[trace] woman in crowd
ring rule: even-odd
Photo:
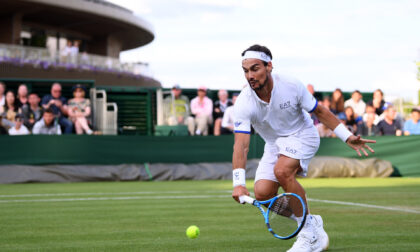
[[[342,112],[344,112],[344,97],[342,92],[341,89],[338,88],[333,92],[331,101],[330,110],[336,115]]]
[[[5,114],[6,112],[6,118],[4,118],[8,121],[6,126],[10,127],[14,125],[15,119],[17,114],[20,113],[21,113],[21,109],[17,106],[17,102],[15,98],[15,95],[13,91],[10,90],[6,92],[5,104],[3,110]]]
[[[356,133],[357,129],[356,119],[354,111],[352,107],[351,106],[347,106],[344,111],[344,112],[346,116],[346,122],[345,124],[349,130],[350,128],[352,133]]]
[[[75,128],[77,134],[83,134],[84,132],[89,135],[93,133],[89,126],[87,117],[88,118],[91,114],[90,100],[85,97],[86,90],[84,86],[78,84],[72,88],[74,98],[68,101],[68,113],[69,117],[74,124]]]
[[[373,99],[370,101],[369,101],[367,105],[373,106],[375,109],[375,113],[379,116],[383,113],[385,108],[384,109],[385,102],[383,98],[383,93],[381,89],[378,89],[374,91],[373,95]]]

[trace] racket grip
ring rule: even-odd
[[[240,197],[239,195],[239,200],[241,204],[246,203],[253,205],[251,204],[253,204],[255,200],[252,198],[246,195],[241,195]]]

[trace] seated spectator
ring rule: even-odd
[[[374,136],[377,132],[377,128],[375,124],[375,121],[377,118],[378,117],[374,111],[373,112],[369,112],[365,114],[366,116],[365,115],[366,120],[364,121],[360,121],[358,124],[357,131],[357,135],[366,136]]]
[[[40,101],[40,100],[39,96],[35,93],[31,93],[28,98],[28,104],[26,104],[22,107],[23,121],[24,125],[31,131],[35,122],[41,119],[43,111],[43,108],[39,105]]]
[[[84,132],[89,135],[93,133],[88,124],[87,118],[91,115],[90,99],[85,98],[86,88],[80,84],[76,84],[72,89],[74,98],[69,100],[68,105],[68,114],[70,119],[73,123],[77,134],[83,134]]]
[[[348,129],[351,133],[353,129],[352,125],[347,125],[347,117],[345,112],[342,112],[338,114],[337,117],[342,124],[346,126],[347,130]]]
[[[371,105],[367,105],[366,108],[365,113],[364,113],[362,118],[363,120],[363,122],[367,122],[367,117],[368,119],[369,114],[373,114],[374,118],[375,118],[374,121],[374,125],[377,125],[381,119],[379,117],[376,113],[376,112],[375,108]]]
[[[164,106],[163,112],[164,116],[165,123],[171,126],[178,125],[187,125],[190,135],[194,135],[194,119],[190,115],[190,103],[189,98],[182,94],[182,90],[178,84],[177,84],[172,87],[171,96],[166,97],[163,102]]]
[[[67,99],[61,95],[62,88],[60,84],[58,83],[54,83],[51,88],[51,94],[46,95],[42,98],[42,102],[41,103],[44,109],[46,109],[51,108],[55,116],[58,118],[58,122],[63,129],[65,134],[71,134],[73,131],[73,124],[70,120],[66,118],[67,114],[68,114]]]
[[[401,136],[402,134],[402,126],[397,119],[396,121],[395,119],[396,111],[392,105],[388,105],[388,106],[384,112],[385,117],[384,118],[384,119],[379,122],[377,126],[377,132],[375,132],[379,135],[392,135]]]
[[[213,106],[213,101],[206,96],[207,88],[203,86],[199,87],[197,92],[198,96],[191,100],[191,112],[195,117],[194,122],[195,120],[195,135],[208,135],[208,127],[212,124],[213,120],[212,116]]]
[[[5,116],[5,113],[0,113],[0,135],[8,135],[8,131],[3,125],[3,120]]]
[[[331,104],[330,110],[336,115],[342,112],[344,112],[344,97],[342,92],[341,89],[337,88],[333,93],[332,95]]]
[[[225,110],[221,124],[221,134],[231,134],[233,133],[234,125],[234,105],[239,94],[240,93],[234,93],[232,96],[232,105],[231,105]]]
[[[346,107],[345,110],[346,119],[345,124],[347,127],[347,128],[351,129],[352,134],[353,133],[356,133],[357,129],[356,118],[352,107],[348,106],[350,107]]]
[[[16,103],[15,95],[13,91],[9,90],[6,94],[6,100],[5,105],[3,110],[6,114],[6,118],[4,119],[7,121],[3,121],[3,124],[8,128],[14,126],[16,114],[21,113],[21,109],[17,106],[17,101]]]
[[[22,106],[28,103],[28,90],[26,85],[24,84],[20,84],[22,85],[19,85],[17,93],[17,106],[20,108],[24,107]]]
[[[382,90],[378,89],[374,91],[373,95],[373,99],[367,103],[369,105],[374,107],[375,109],[375,113],[379,116],[384,112],[384,108],[385,102],[383,99],[383,94]]]
[[[228,91],[222,89],[218,91],[218,96],[219,100],[217,100],[214,104],[213,110],[214,126],[214,135],[217,136],[221,134],[221,130],[223,117],[225,111],[228,107],[233,105],[232,100],[231,102],[228,98]]]
[[[30,134],[29,130],[23,125],[23,115],[21,114],[17,114],[15,118],[15,126],[10,128],[8,132],[10,136],[11,135],[26,135]]]
[[[40,134],[47,135],[61,135],[61,129],[59,124],[55,117],[54,112],[52,108],[48,108],[44,111],[42,119],[36,122],[33,128],[32,133],[36,135]]]
[[[355,90],[352,94],[350,99],[346,100],[344,104],[344,107],[352,107],[355,115],[355,118],[360,117],[364,114],[366,108],[366,104],[365,103],[362,99],[363,97],[359,90]]]
[[[411,112],[411,119],[407,120],[404,125],[404,135],[420,135],[420,121],[419,123],[420,117],[420,109],[416,108],[413,108]]]
[[[0,113],[4,113],[3,108],[5,104],[5,95],[6,85],[2,82],[0,82]]]

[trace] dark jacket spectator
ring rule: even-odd
[[[342,112],[344,112],[344,97],[342,92],[341,89],[338,88],[333,92],[331,101],[330,110],[336,115]]]
[[[19,85],[16,98],[17,105],[20,109],[21,108],[25,105],[28,104],[28,89],[26,85],[24,84],[20,84],[22,85]]]
[[[228,99],[228,92],[222,89],[218,91],[218,96],[219,100],[217,100],[214,104],[213,109],[214,127],[214,135],[218,136],[219,135],[221,134],[221,126],[224,114],[224,113],[228,107],[233,105],[232,101]]]
[[[32,130],[34,123],[39,120],[42,118],[43,111],[43,108],[39,105],[40,99],[38,95],[34,93],[31,93],[28,98],[28,104],[25,104],[22,108],[22,112],[23,116],[24,124],[29,130]]]
[[[358,124],[357,131],[357,135],[366,136],[374,136],[377,132],[377,128],[375,124],[375,120],[377,116],[375,113],[366,113],[366,121],[360,121]]]
[[[377,134],[380,135],[392,135],[401,136],[402,134],[402,126],[397,119],[396,121],[395,119],[396,111],[392,105],[391,105],[387,107],[387,108],[384,112],[385,114],[385,118],[378,123],[377,128]]]
[[[58,83],[54,83],[51,88],[51,94],[44,96],[41,103],[44,109],[46,109],[51,108],[54,114],[58,119],[58,122],[63,129],[65,134],[71,134],[73,131],[73,124],[70,120],[66,118],[68,111],[67,103],[67,99],[61,95],[62,88],[60,84]]]
[[[373,99],[366,104],[372,106],[375,108],[375,111],[378,116],[382,114],[383,113],[385,108],[384,109],[385,102],[383,99],[383,92],[379,89],[378,89],[374,91],[373,95]]]

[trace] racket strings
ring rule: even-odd
[[[289,202],[289,198],[285,197],[280,197],[274,202],[270,208],[270,212],[271,211],[279,215],[286,216],[284,217],[288,217],[292,216],[293,212],[292,208],[290,206]]]

